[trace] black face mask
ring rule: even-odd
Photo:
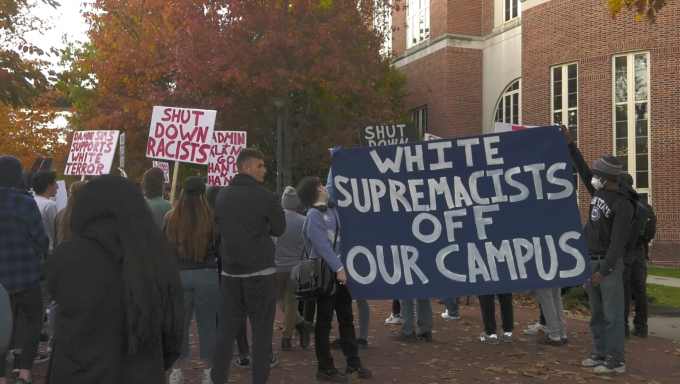
[[[331,201],[327,201],[327,203],[323,205],[315,205],[311,207],[311,208],[319,210],[321,212],[325,212],[329,209],[327,208],[335,208],[335,206]]]

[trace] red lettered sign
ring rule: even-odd
[[[119,131],[76,131],[73,135],[73,139],[64,175],[84,175],[91,176],[96,175],[109,174],[118,141]]]
[[[207,164],[209,160],[213,132],[216,116],[216,111],[195,109],[155,106],[153,111],[146,156],[151,158],[200,164]]]
[[[208,184],[221,186],[228,185],[233,177],[237,172],[236,163],[236,159],[241,150],[246,147],[247,139],[247,132],[241,131],[215,131],[213,134],[213,140],[208,167]]]

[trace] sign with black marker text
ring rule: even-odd
[[[417,130],[414,122],[408,122],[410,123],[391,124],[387,124],[368,126],[360,128],[360,146],[364,147],[371,146],[381,146],[414,142],[418,140]]]

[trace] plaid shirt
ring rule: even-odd
[[[36,203],[32,197],[23,194],[13,188],[0,188],[0,282],[9,294],[20,292],[41,278],[41,264],[46,247],[46,235],[41,215]]]

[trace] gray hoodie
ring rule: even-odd
[[[275,257],[276,273],[291,272],[292,268],[298,265],[303,251],[304,243],[302,233],[302,227],[306,218],[292,210],[285,209],[286,228],[284,234],[277,239],[276,244],[276,253]]]

